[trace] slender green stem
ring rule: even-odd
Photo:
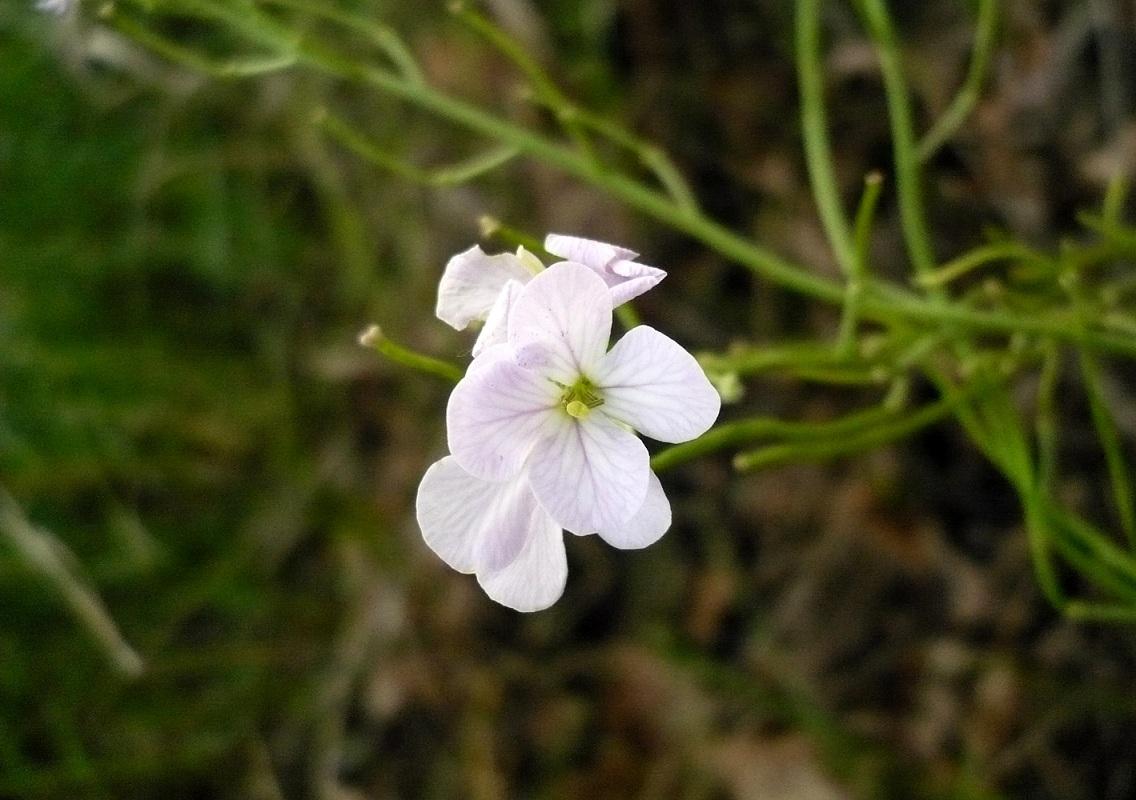
[[[863,338],[854,352],[843,352],[826,345],[810,342],[793,342],[757,347],[735,348],[724,354],[700,354],[699,362],[708,373],[750,376],[774,371],[786,373],[792,377],[825,383],[859,385],[884,384],[903,371],[919,367],[932,351],[944,344],[943,336],[909,331],[893,331],[887,334],[872,334]]]
[[[231,57],[222,61],[216,60],[175,44],[129,17],[117,16],[114,21],[118,30],[167,59],[181,63],[207,75],[224,80],[246,78],[276,72],[294,65],[297,59],[294,53],[286,50],[275,51],[266,55]]]
[[[325,109],[319,109],[313,116],[314,124],[325,133],[329,138],[358,155],[370,164],[409,182],[427,184],[432,183],[429,174],[424,170],[380,149],[370,140],[363,136],[343,120],[333,115]]]
[[[611,121],[578,106],[572,106],[562,109],[551,109],[561,116],[569,116],[583,127],[600,135],[617,145],[633,153],[640,163],[651,172],[676,206],[685,211],[696,215],[700,214],[699,205],[694,192],[679,170],[663,150],[652,143],[635,136]]]
[[[921,170],[909,94],[899,50],[899,45],[884,0],[857,0],[868,30],[876,45],[888,105],[893,148],[900,216],[909,256],[917,276],[925,275],[934,268],[935,262],[928,225],[925,218]]]
[[[373,325],[360,335],[359,344],[372,349],[400,365],[441,378],[450,383],[455,384],[461,380],[463,373],[460,368],[450,363],[412,351],[397,344],[388,339],[377,325]]]
[[[741,468],[748,468],[750,457],[765,458],[762,454],[774,454],[774,461],[821,458],[814,453],[829,452],[833,454],[855,452],[895,438],[946,417],[950,412],[950,402],[941,400],[906,415],[899,414],[894,403],[886,403],[829,422],[802,422],[765,418],[757,418],[718,425],[698,439],[670,447],[657,454],[652,460],[652,468],[662,470],[711,453],[749,443],[759,439],[774,437],[789,440],[740,457],[734,461]]]
[[[497,240],[513,248],[522,247],[540,258],[546,258],[550,256],[544,249],[542,242],[537,238],[525,232],[504,224],[493,216],[483,215],[479,220],[479,227],[482,238]]]
[[[1105,458],[1117,514],[1131,549],[1136,550],[1136,509],[1129,469],[1124,457],[1121,438],[1105,395],[1102,374],[1097,360],[1092,352],[1082,349],[1079,353],[1079,362],[1089,404],[1090,412]],[[1087,297],[1080,273],[1071,268],[1062,277],[1061,284],[1078,315],[1075,324],[1083,329],[1093,317],[1099,316]]]
[[[987,76],[994,46],[998,9],[998,0],[979,0],[975,40],[970,63],[961,88],[951,103],[918,144],[918,155],[921,162],[927,162],[961,126],[977,104],[983,84]]]
[[[1039,265],[1051,271],[1056,268],[1054,260],[1022,243],[1014,241],[1006,241],[980,246],[936,269],[924,274],[916,279],[917,284],[925,287],[942,286],[959,278],[984,265],[1003,260],[1019,261]]]
[[[572,104],[540,66],[523,47],[488,19],[461,0],[453,0],[447,7],[459,19],[480,35],[518,68],[528,81],[538,101],[555,109],[557,118],[572,141],[589,160],[596,162],[598,158],[584,131],[571,113],[567,113]]]
[[[841,199],[830,144],[824,98],[824,77],[820,31],[820,0],[798,0],[796,7],[796,44],[798,77],[800,89],[802,134],[806,162],[813,194],[823,228],[837,262],[845,275],[850,276],[855,268],[855,251],[849,224]]]
[[[861,303],[865,289],[868,272],[869,248],[870,234],[875,212],[881,192],[883,179],[879,172],[871,172],[865,179],[865,186],[855,219],[853,234],[854,253],[852,270],[846,288],[846,296],[837,341],[837,350],[849,356],[854,351],[856,344],[856,332],[859,321]]]
[[[315,116],[315,122],[328,136],[377,167],[384,169],[405,180],[433,186],[457,186],[475,179],[500,167],[517,156],[520,151],[516,146],[509,144],[499,144],[460,163],[426,170],[409,163],[400,157],[391,155],[379,149],[374,143],[352,127],[344,120],[322,108]]]
[[[1125,460],[1121,438],[1106,399],[1100,367],[1093,355],[1085,350],[1079,353],[1082,374],[1089,403],[1091,416],[1104,453],[1117,515],[1131,548],[1136,551],[1136,509],[1130,475],[1131,471]]]
[[[601,167],[570,148],[429,87],[415,86],[396,74],[357,63],[325,48],[312,39],[298,39],[286,28],[268,16],[246,8],[237,9],[205,0],[179,0],[177,6],[211,19],[217,19],[258,46],[290,52],[300,62],[319,71],[370,86],[450,122],[499,141],[511,143],[533,157],[610,193],[634,208],[699,239],[723,255],[742,264],[770,280],[805,295],[839,304],[844,296],[842,287],[774,254],[701,215],[677,205],[670,198],[627,177]],[[162,52],[169,57],[184,60],[187,52],[168,42]],[[127,20],[121,13],[113,13],[109,20],[121,26]],[[127,32],[133,35],[138,26],[133,24]]]
[[[881,193],[884,177],[879,171],[873,171],[864,177],[864,189],[855,219],[853,233],[854,249],[856,258],[857,272],[861,277],[866,273],[870,254],[870,236],[876,210]]]
[[[1047,494],[1053,491],[1057,477],[1058,467],[1059,430],[1056,407],[1056,388],[1061,365],[1060,351],[1056,346],[1051,344],[1046,349],[1039,378],[1037,394],[1037,407],[1034,425],[1035,429],[1035,437],[1038,444],[1038,487],[1042,493]]]
[[[880,384],[887,381],[891,373],[884,359],[866,359],[854,352],[845,352],[810,342],[806,343],[792,343],[742,349],[724,354],[703,354],[699,356],[700,363],[708,373],[750,376],[776,371],[786,372],[794,377],[825,383],[860,385]]]
[[[1112,543],[1091,525],[1083,520],[1051,505],[1047,510],[1054,534],[1054,543],[1064,556],[1091,580],[1132,604],[1136,606],[1136,562],[1125,552]]]
[[[263,0],[274,5],[302,12],[318,18],[326,19],[347,29],[361,34],[383,53],[405,79],[415,85],[425,86],[427,82],[424,74],[410,50],[398,35],[390,28],[358,15],[347,13],[325,3],[313,2],[306,0]]]
[[[792,461],[819,461],[860,452],[903,438],[929,425],[949,417],[951,413],[950,403],[944,399],[924,406],[917,411],[889,422],[884,422],[867,430],[840,439],[798,443],[783,443],[739,454],[733,460],[734,467],[742,471],[768,467]]]
[[[763,438],[778,437],[799,440],[827,439],[847,435],[871,427],[896,416],[892,408],[874,407],[831,422],[798,422],[767,418],[757,418],[730,423],[720,424],[696,440],[672,446],[658,453],[652,460],[652,468],[662,470],[707,454]]]
[[[1037,487],[1026,487],[1024,491],[1020,488],[1018,493],[1021,500],[1031,563],[1036,577],[1045,597],[1054,608],[1065,609],[1067,602],[1057,572],[1054,554],[1056,548],[1053,526],[1046,513],[1042,490]]]
[[[591,131],[634,153],[641,163],[652,172],[676,204],[687,211],[697,212],[698,207],[694,193],[679,171],[660,148],[631,134],[624,129],[572,102],[521,45],[487,18],[470,8],[464,0],[454,0],[449,7],[458,17],[481,35],[516,66],[528,80],[534,92],[534,100],[552,112],[573,141],[590,160],[598,164],[599,159],[584,131]]]
[[[949,377],[940,370],[933,369],[928,372],[941,394],[952,402],[955,415],[971,440],[995,466],[999,468],[1014,487],[1022,504],[1026,530],[1034,572],[1046,597],[1055,608],[1063,609],[1066,603],[1054,564],[1051,525],[1045,512],[1044,487],[1030,474],[1023,474],[1020,467],[1021,459],[1009,455],[1000,449],[998,429],[1004,425],[1014,425],[1019,421],[1016,414],[1007,420],[999,421],[990,411],[983,398],[975,394],[969,400]],[[993,389],[1005,395],[1005,386]]]

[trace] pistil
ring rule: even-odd
[[[572,387],[568,388],[562,398],[562,404],[566,413],[577,419],[585,419],[591,410],[603,404],[603,400],[596,392],[593,386],[587,378],[581,377]]]

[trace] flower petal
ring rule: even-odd
[[[545,240],[544,247],[548,252],[574,262],[583,264],[601,276],[610,290],[614,308],[645,292],[660,282],[666,275],[664,270],[633,262],[639,254],[628,249],[588,239],[553,234],[549,234]]]
[[[639,326],[626,333],[606,356],[592,377],[605,403],[599,410],[653,439],[671,443],[687,441],[701,435],[713,424],[720,410],[720,397],[693,356],[668,337],[647,326]]]
[[[534,373],[523,369],[508,359],[500,359],[468,373],[453,389],[447,407],[447,428],[449,449],[459,464],[475,477],[490,481],[508,480],[518,475],[533,445],[553,430],[552,423],[562,390],[553,383]],[[491,348],[495,355],[504,352]]]
[[[436,316],[456,329],[463,330],[474,320],[483,320],[488,316],[501,291],[511,279],[523,284],[532,279],[532,274],[517,255],[506,253],[494,255],[486,254],[476,245],[452,257],[447,264],[439,283]]]
[[[666,275],[664,270],[630,261],[618,261],[610,266],[610,273],[602,276],[608,284],[610,293],[612,297],[613,307],[618,306],[644,293],[659,283]]]
[[[576,420],[566,414],[551,418],[557,423],[557,430],[534,447],[529,463],[529,480],[536,498],[558,524],[576,534],[587,534],[603,530],[618,530],[631,519],[644,502],[650,470],[647,450],[637,437],[601,413],[593,411],[586,419]]]
[[[623,549],[640,549],[656,542],[669,529],[672,519],[671,506],[655,473],[652,470],[649,474],[647,494],[639,511],[626,523],[617,529],[599,531],[599,535],[612,546]]]
[[[478,574],[494,572],[506,567],[518,557],[532,532],[535,512],[539,511],[543,518],[547,515],[537,502],[523,474],[510,481],[500,482],[482,482],[482,491],[489,496],[489,505],[482,517],[481,529],[474,542],[473,555],[475,570]]]
[[[449,566],[462,573],[472,573],[475,569],[474,546],[494,499],[493,491],[486,491],[487,487],[500,486],[477,479],[460,467],[452,456],[446,456],[428,469],[419,485],[416,501],[416,515],[425,543]]]
[[[551,606],[562,594],[566,583],[567,565],[562,529],[535,503],[523,549],[515,560],[503,569],[492,572],[478,573],[478,581],[489,597],[498,603],[522,612],[538,611]]]
[[[594,270],[605,271],[609,264],[615,261],[636,259],[639,254],[628,249],[585,238],[556,234],[548,234],[544,241],[544,250],[566,260],[583,264]]]
[[[507,342],[507,326],[510,309],[523,284],[510,278],[501,290],[487,316],[484,324],[472,349],[472,354],[476,359],[484,350]]]
[[[499,361],[504,361],[515,362],[514,351],[507,343],[502,343],[483,349],[480,354],[473,359],[467,368],[467,376],[472,374],[490,365]]]
[[[509,319],[508,341],[519,352],[524,352],[537,345],[546,353],[547,364],[543,374],[566,385],[571,385],[600,361],[607,348],[611,327],[612,308],[610,296],[603,281],[593,272],[583,265],[571,262],[560,262],[534,277],[522,290],[514,302]]]

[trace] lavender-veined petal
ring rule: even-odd
[[[543,439],[534,447],[529,464],[529,480],[537,499],[555,521],[573,533],[584,534],[605,530],[617,530],[637,512],[645,498],[650,470],[648,451],[637,437],[603,415],[593,411],[586,419],[576,420],[563,413],[559,416],[554,434]]]
[[[603,396],[602,412],[630,426],[645,436],[669,443],[688,441],[704,433],[715,421],[720,410],[720,397],[693,356],[668,337],[647,326],[639,326],[626,333],[606,356],[593,377]]]

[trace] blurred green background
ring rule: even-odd
[[[732,476],[726,456],[666,473],[676,526],[657,547],[627,554],[569,536],[569,590],[554,609],[525,617],[496,606],[423,547],[411,513],[418,478],[443,449],[444,384],[384,363],[354,340],[373,321],[398,342],[461,363],[471,343],[432,318],[435,284],[447,257],[475,242],[482,213],[538,235],[549,230],[625,243],[671,275],[639,308],[645,319],[693,349],[831,331],[838,312],[806,305],[538,164],[517,162],[472,185],[439,189],[394,179],[322,139],[311,122],[318,107],[334,107],[387,148],[424,167],[449,163],[478,150],[463,134],[388,101],[298,70],[226,83],[168,64],[82,14],[57,20],[10,1],[0,9],[0,521],[0,798],[801,798],[1124,798],[1136,796],[1136,651],[1130,629],[1076,626],[1057,618],[1037,594],[1013,497],[951,426],[850,462]],[[667,146],[718,218],[823,271],[833,270],[808,195],[797,136],[789,2],[500,1],[491,10],[584,103]],[[1015,0],[1006,4],[997,69],[975,118],[931,169],[933,209],[944,248],[971,244],[992,224],[1036,243],[1054,243],[1073,229],[1073,211],[1100,197],[1100,151],[1131,131],[1126,97],[1104,66],[1088,6]],[[549,122],[518,99],[516,74],[434,3],[358,3],[404,34],[435,84],[539,128]],[[828,16],[838,164],[850,190],[890,158],[881,90],[852,15],[835,3]],[[923,113],[943,107],[964,71],[973,19],[967,2],[895,3]],[[750,388],[746,410],[823,419],[858,398],[771,380]],[[903,268],[895,211],[885,198],[877,253],[881,272]],[[136,676],[114,636],[91,627],[101,607],[145,665]],[[1101,466],[1088,459],[1072,482],[1093,483]]]

